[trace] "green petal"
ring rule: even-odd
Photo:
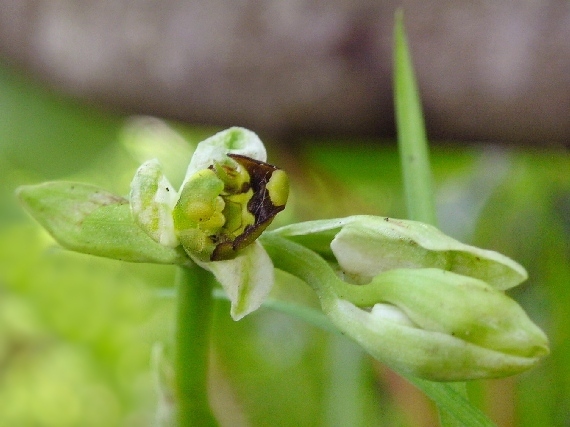
[[[187,264],[189,260],[182,251],[160,245],[152,240],[133,220],[128,200],[91,185],[68,182],[50,182],[37,185],[19,187],[16,194],[30,214],[65,248],[79,252],[127,261],[169,264]]]
[[[180,244],[175,233],[172,212],[178,198],[178,194],[163,173],[161,165],[157,160],[153,159],[142,164],[137,171],[131,184],[130,199],[132,214],[137,224],[157,243],[174,248]]]
[[[267,154],[263,143],[255,133],[249,130],[238,127],[232,127],[216,134],[199,143],[192,157],[186,173],[185,181],[197,172],[201,170],[206,169],[214,163],[223,163],[227,161],[227,154],[231,153],[246,156],[261,161],[265,162],[267,158]]]
[[[225,221],[223,214],[224,202],[220,195],[224,187],[223,183],[211,169],[204,169],[193,175],[186,183],[180,193],[180,197],[175,206],[172,213],[175,232],[187,253],[208,262],[216,246],[209,236],[217,236]]]
[[[362,215],[338,219],[314,221],[296,224],[278,229],[275,233],[301,244],[319,253],[326,258],[336,258],[340,266],[351,278],[360,283],[366,283],[381,272],[398,268],[437,268],[480,279],[497,289],[504,290],[519,284],[527,278],[527,273],[522,266],[505,256],[496,252],[464,244],[444,234],[434,227],[420,222]]]
[[[231,303],[231,316],[236,321],[260,307],[270,292],[274,282],[274,268],[271,260],[263,247],[259,242],[255,243],[242,250],[236,258],[230,260],[206,262],[196,259],[195,260],[200,266],[211,271],[224,289]]]

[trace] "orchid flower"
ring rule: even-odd
[[[288,195],[288,179],[285,172],[265,162],[267,156],[265,147],[255,133],[242,128],[234,127],[221,132],[201,142],[193,154],[180,190],[176,191],[164,174],[157,159],[147,161],[139,167],[132,182],[129,200],[91,185],[67,182],[51,182],[34,186],[19,187],[18,194],[25,206],[62,246],[75,251],[129,261],[187,265],[193,262],[213,273],[224,289],[231,302],[231,316],[237,320],[258,308],[271,290],[274,280],[273,264],[263,247],[256,240],[277,214],[284,209]]]
[[[179,193],[175,190],[163,173],[157,160],[146,161],[138,170],[132,182],[130,198],[132,212],[137,224],[156,242],[169,247],[175,248],[181,245],[192,260],[203,268],[210,270],[224,288],[232,304],[231,315],[237,320],[259,307],[268,294],[274,281],[273,264],[260,243],[255,240],[271,222],[277,213],[284,209],[288,195],[288,178],[283,171],[265,162],[267,155],[263,144],[256,134],[243,128],[230,128],[215,135],[198,144],[189,165]]]

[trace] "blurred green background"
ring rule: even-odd
[[[63,251],[19,206],[13,194],[16,186],[51,180],[75,180],[97,184],[119,194],[126,194],[139,161],[125,142],[125,124],[128,118],[60,97],[3,66],[0,76],[0,426],[151,426],[169,408],[167,355],[174,322],[171,294],[174,267],[130,264]],[[503,252],[526,266],[531,279],[510,293],[550,337],[552,354],[532,371],[513,378],[468,384],[472,399],[500,426],[570,426],[570,157],[567,150],[544,150],[442,141],[431,148],[441,229],[460,240]],[[393,373],[368,358],[354,345],[281,313],[262,309],[239,322],[231,321],[227,302],[218,302],[212,356],[211,390],[213,405],[224,426],[432,426],[436,421],[433,405]],[[405,218],[397,150],[394,140],[308,139],[287,146],[268,140],[269,160],[286,169],[292,178],[292,198],[287,210],[276,221],[276,225],[296,221],[366,213]],[[316,303],[307,286],[281,274],[273,296],[309,305]],[[213,133],[215,129],[175,125],[192,144]],[[164,359],[152,358],[166,348]],[[178,161],[186,162],[189,150]]]

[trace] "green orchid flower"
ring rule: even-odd
[[[288,177],[283,171],[267,163],[265,147],[254,133],[242,128],[231,128],[206,139],[197,146],[178,192],[170,183],[157,160],[144,161],[135,174],[128,200],[91,185],[62,182],[23,187],[18,190],[19,197],[28,209],[62,246],[76,251],[130,261],[185,265],[196,264],[213,273],[231,301],[231,316],[237,320],[258,308],[270,292],[274,279],[274,265],[304,279],[318,294],[324,312],[339,330],[351,337],[376,358],[401,371],[433,380],[451,381],[511,375],[529,368],[548,352],[547,338],[518,305],[503,292],[527,279],[527,274],[523,267],[501,254],[467,245],[452,239],[433,227],[419,222],[369,216],[359,216],[294,224],[280,228],[257,239],[277,214],[284,209],[288,196]]]
[[[174,188],[166,177],[159,162],[155,159],[144,162],[137,171],[131,185],[130,197],[126,199],[91,185],[66,182],[54,182],[19,188],[18,194],[25,207],[52,235],[61,245],[71,250],[128,261],[189,265],[193,262],[213,273],[226,292],[231,302],[231,316],[237,320],[258,308],[271,290],[274,280],[273,263],[257,239],[277,214],[284,209],[288,196],[288,177],[282,170],[265,162],[267,154],[264,145],[254,132],[234,126],[199,143],[188,166],[185,178],[179,192]]]

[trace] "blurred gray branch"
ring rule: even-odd
[[[562,0],[492,2],[460,0],[402,1],[340,0],[160,1],[94,0],[78,2],[58,0],[0,0],[0,54],[8,61],[26,69],[58,89],[79,98],[131,113],[142,113],[222,126],[239,125],[279,136],[306,134],[358,134],[389,135],[393,130],[391,78],[391,54],[394,8],[403,6],[431,138],[480,139],[545,144],[567,143],[570,139],[570,2]]]

